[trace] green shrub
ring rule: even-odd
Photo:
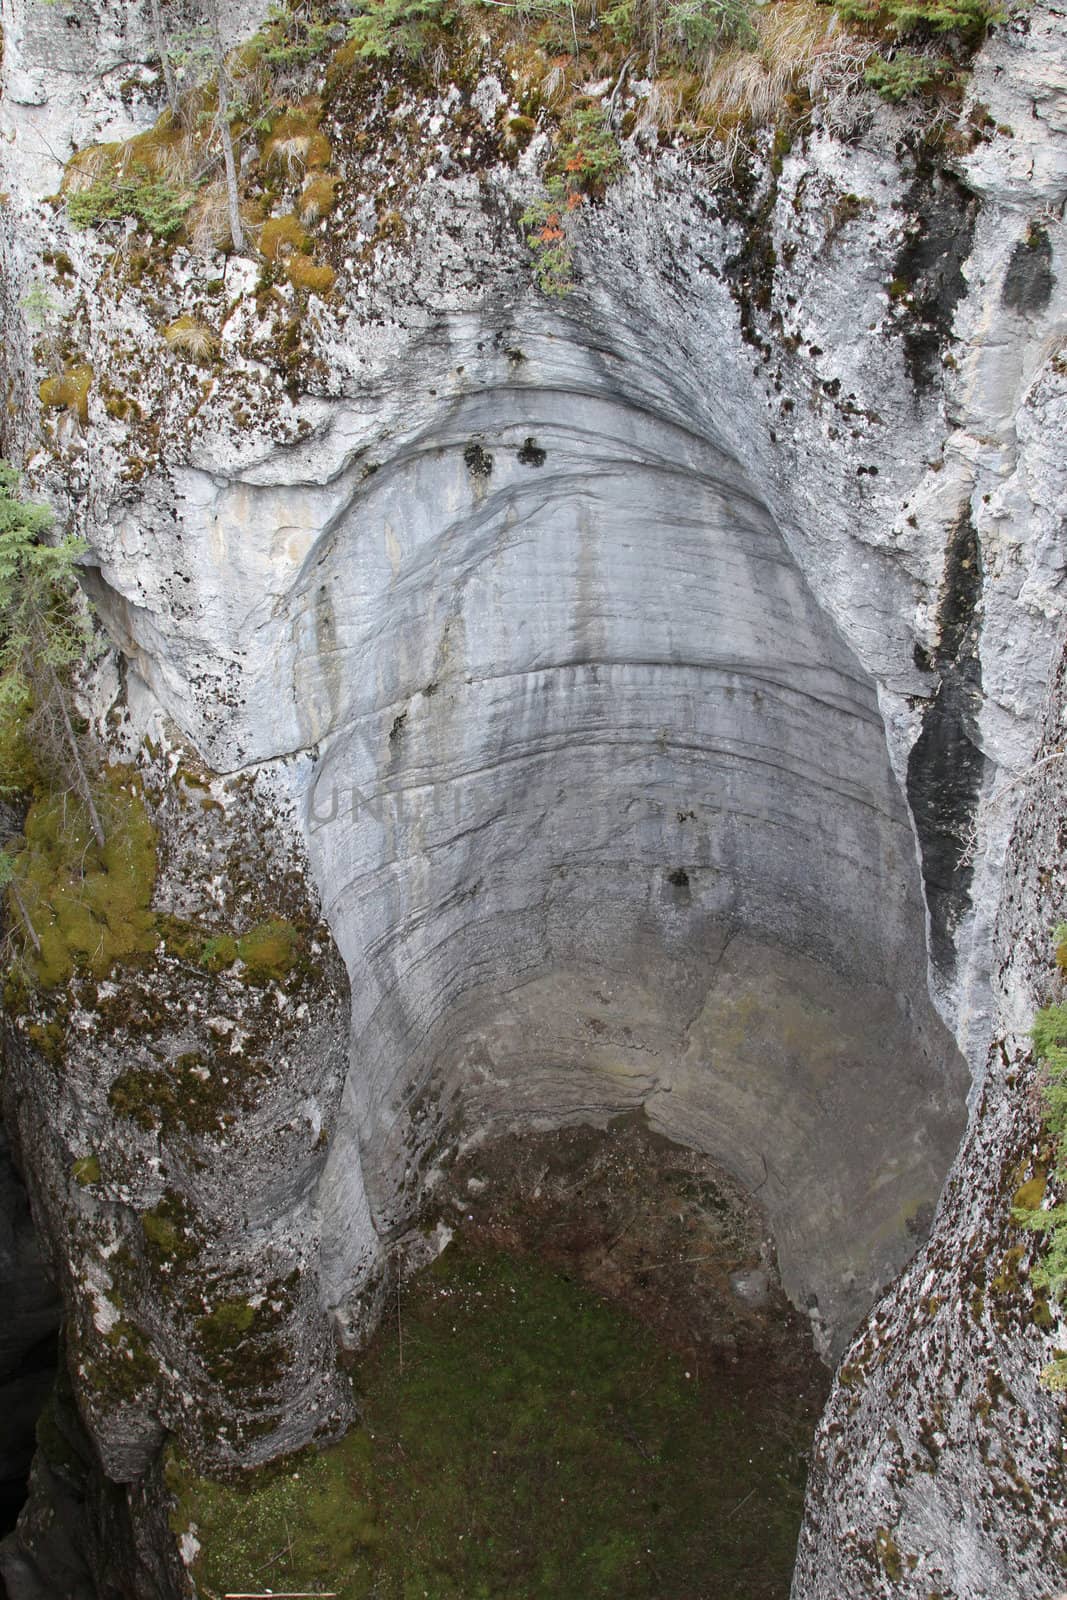
[[[1003,11],[995,0],[833,0],[834,7],[846,22],[872,27],[883,34],[901,37],[910,34],[942,35],[956,32],[965,42],[978,43],[991,25],[1003,19]]]
[[[324,53],[334,41],[334,26],[325,19],[319,6],[291,10],[281,4],[272,4],[260,29],[242,52],[242,64],[250,66],[261,60],[266,62],[274,69],[280,71],[303,65]]]
[[[932,58],[913,51],[897,50],[890,58],[876,53],[866,67],[864,81],[890,103],[899,103],[914,96],[952,85],[958,78],[952,63],[944,57]]]
[[[395,54],[416,61],[425,50],[427,25],[447,22],[442,0],[360,0],[358,12],[349,22],[349,37],[359,58],[370,60],[386,58]]]
[[[599,106],[574,110],[561,125],[556,150],[546,169],[550,175],[558,175],[563,179],[565,200],[569,203],[573,195],[600,199],[607,187],[623,170],[624,162],[617,136],[608,121],[605,111]]]
[[[657,9],[659,33],[667,54],[682,58],[713,45],[737,44],[748,47],[754,44],[756,36],[752,21],[753,0],[670,0],[661,10]],[[638,0],[619,0],[603,14],[603,21],[615,31],[625,43],[648,49],[651,43],[649,26],[650,8]]]
[[[566,197],[562,180],[556,177],[547,180],[545,197],[533,202],[521,216],[521,224],[526,231],[526,241],[533,254],[536,280],[542,292],[550,296],[565,296],[573,285],[573,252],[569,231],[569,220],[566,210]]]
[[[123,177],[105,174],[84,188],[67,193],[67,212],[74,229],[85,229],[103,222],[132,217],[157,238],[169,239],[179,231],[193,202],[193,192],[179,189],[164,178],[132,175]]]
[[[555,150],[546,168],[545,194],[524,211],[521,220],[534,259],[537,281],[543,293],[555,296],[565,295],[573,285],[573,242],[580,210],[587,202],[596,202],[625,167],[621,148],[602,108],[598,106],[573,111],[561,125]]]

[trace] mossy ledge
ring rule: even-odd
[[[19,860],[19,887],[42,946],[39,957],[25,936],[7,978],[5,1104],[48,1195],[59,1234],[70,1349],[89,1424],[107,1470],[121,1479],[145,1470],[158,1444],[160,1421],[200,1459],[215,1464],[268,1456],[348,1418],[350,1403],[329,1329],[305,1270],[308,1248],[299,1230],[251,1231],[247,1220],[292,1204],[275,1190],[295,1180],[309,1191],[322,1164],[347,1061],[348,990],[344,969],[308,895],[306,868],[272,820],[273,800],[251,774],[231,784],[203,768],[188,749],[146,744],[136,764],[104,769],[97,789],[107,842],[99,848],[74,805],[45,797],[31,803]],[[249,1328],[233,1322],[233,1306],[252,1308]],[[212,893],[204,894],[203,862],[212,862]]]

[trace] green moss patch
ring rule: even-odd
[[[200,1243],[195,1230],[193,1213],[182,1196],[175,1191],[168,1190],[154,1208],[143,1213],[141,1217],[145,1258],[151,1268],[164,1277],[168,1277],[196,1259],[200,1251]]]
[[[269,220],[263,224],[259,239],[259,248],[267,262],[274,263],[292,252],[303,252],[310,249],[310,240],[296,216],[291,213]]]
[[[71,1175],[80,1186],[88,1187],[97,1184],[101,1178],[101,1167],[99,1158],[95,1153],[74,1160],[71,1169]]]
[[[154,1387],[159,1377],[159,1367],[147,1341],[138,1327],[125,1318],[120,1318],[99,1341],[95,1354],[82,1364],[85,1380],[96,1395],[110,1405],[127,1404]]]
[[[78,968],[102,978],[115,962],[153,949],[156,942],[155,921],[149,908],[156,875],[155,831],[134,774],[127,768],[110,768],[97,801],[107,840],[102,848],[96,844],[88,818],[76,797],[70,794],[40,799],[29,809],[24,830],[26,844],[19,857],[19,890],[41,947],[39,956],[29,944],[23,954],[32,978],[47,988],[64,982]]]
[[[243,1298],[226,1299],[196,1322],[197,1341],[206,1367],[214,1381],[230,1392],[244,1390],[259,1391],[280,1381],[290,1355],[288,1348],[276,1335],[289,1300],[283,1290],[283,1299],[274,1303],[264,1300],[255,1304]]]
[[[209,1059],[199,1052],[184,1052],[165,1068],[130,1068],[119,1074],[109,1088],[108,1103],[116,1115],[128,1118],[146,1132],[161,1130],[169,1137],[182,1131],[201,1137],[225,1132],[243,1112],[252,1110],[269,1075],[269,1065],[261,1058],[226,1051]]]
[[[302,945],[301,934],[292,924],[278,919],[270,919],[257,925],[237,941],[237,952],[252,980],[282,980],[290,973],[298,958]]]
[[[168,1469],[176,1534],[193,1527],[201,1546],[192,1574],[202,1597],[259,1589],[333,1591],[344,1598],[430,1596],[437,1600],[522,1596],[526,1600],[593,1600],[600,1596],[767,1600],[788,1595],[815,1406],[772,1373],[740,1379],[728,1369],[701,1371],[626,1313],[542,1262],[453,1246],[401,1299],[358,1371],[358,1386],[365,1397],[363,1423],[336,1445],[224,1483],[201,1478],[175,1455]],[[251,1309],[234,1301],[204,1319],[223,1340],[241,1337]]]
[[[199,959],[202,965],[212,972],[226,970],[234,964],[238,956],[237,940],[228,934],[209,936],[202,944]]]

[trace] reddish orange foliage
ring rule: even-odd
[[[560,217],[558,212],[552,212],[546,218],[545,222],[538,235],[540,242],[546,245],[561,242],[565,237],[564,231],[560,224]]]

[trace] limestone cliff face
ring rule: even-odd
[[[1062,904],[1064,765],[1054,754],[1062,749],[1065,665],[1056,668],[1039,750],[1043,765],[1029,786],[1005,862],[1004,891],[997,919],[993,984],[998,1022],[964,1142],[948,1182],[932,1238],[877,1309],[839,1368],[835,1392],[817,1437],[794,1594],[828,1599],[844,1594],[925,1596],[932,1592],[975,1595],[1055,1593],[1067,1553],[1061,1407],[1037,1383],[1040,1368],[1063,1342],[1063,1326],[1026,1287],[1026,1236],[1010,1222],[1013,1199],[1020,1186],[1043,1168],[1034,1112],[1027,1029],[1035,1005],[1053,986],[1047,930],[1051,909]]]
[[[385,77],[375,92],[328,91],[323,122],[341,198],[314,238],[338,274],[328,298],[258,284],[253,263],[174,252],[163,272],[130,271],[114,239],[74,233],[37,198],[56,183],[33,150],[48,105],[61,142],[123,135],[151,117],[149,92],[118,109],[107,73],[71,91],[80,64],[40,48],[30,5],[14,7],[3,59],[12,202],[3,222],[12,392],[32,396],[30,343],[14,308],[48,250],[66,338],[94,369],[86,422],[51,413],[31,470],[93,550],[87,583],[125,662],[125,748],[143,735],[192,744],[211,773],[264,786],[277,810],[266,859],[303,875],[309,918],[326,922],[352,985],[346,1061],[339,1061],[344,984],[323,931],[318,990],[289,1009],[250,1119],[190,1141],[157,1115],[140,1140],[112,1114],[133,1041],[116,1031],[48,1076],[47,1107],[29,1054],[12,1054],[13,1116],[45,1126],[34,1200],[63,1270],[71,1326],[98,1324],[107,1261],[171,1192],[200,1217],[208,1316],[224,1261],[237,1262],[234,1295],[297,1274],[281,1310],[286,1372],[237,1400],[215,1373],[216,1426],[198,1431],[181,1394],[208,1395],[213,1374],[184,1347],[190,1312],[138,1265],[135,1319],[158,1370],[121,1406],[81,1404],[111,1474],[134,1480],[170,1428],[219,1457],[261,1458],[344,1416],[326,1325],[357,1341],[372,1318],[383,1270],[442,1160],[484,1132],[644,1109],[655,1128],[714,1155],[759,1194],[774,1228],[785,1286],[835,1357],[922,1239],[964,1127],[964,1053],[976,1083],[972,1117],[928,1248],[861,1330],[829,1407],[797,1579],[798,1597],[916,1593],[1028,1596],[1057,1570],[1059,1407],[1035,1383],[1056,1333],[969,1313],[968,1264],[1008,1234],[1004,1180],[1033,1136],[1033,1107],[1006,1074],[1042,988],[1041,935],[1063,908],[1007,887],[1038,872],[1044,824],[1015,828],[1042,800],[1032,780],[1063,623],[1064,205],[1067,186],[1062,19],[1041,3],[984,49],[972,92],[996,130],[950,162],[909,155],[907,118],[861,98],[848,129],[821,127],[754,167],[744,196],[692,155],[631,139],[626,174],[583,220],[574,292],[551,302],[535,287],[516,212],[536,191],[545,140],[509,147],[512,85],[488,45],[469,82],[429,98]],[[116,1157],[114,1187],[75,1193],[63,1167],[89,1129]],[[204,369],[166,344],[161,329],[185,314],[213,329],[221,359]],[[965,1425],[993,1359],[1015,1403],[989,1404],[981,1449]],[[166,992],[199,1018],[235,1006],[168,971]],[[198,1049],[163,1014],[153,1042],[169,1066]],[[180,899],[198,866],[176,847],[156,894]],[[935,1496],[912,1444],[938,1429]],[[100,49],[119,12],[106,4],[79,36]],[[1002,1494],[995,1463],[1009,1458],[1029,1487]],[[1016,1495],[1039,1530],[1021,1554]],[[871,1355],[892,1326],[892,1361]]]

